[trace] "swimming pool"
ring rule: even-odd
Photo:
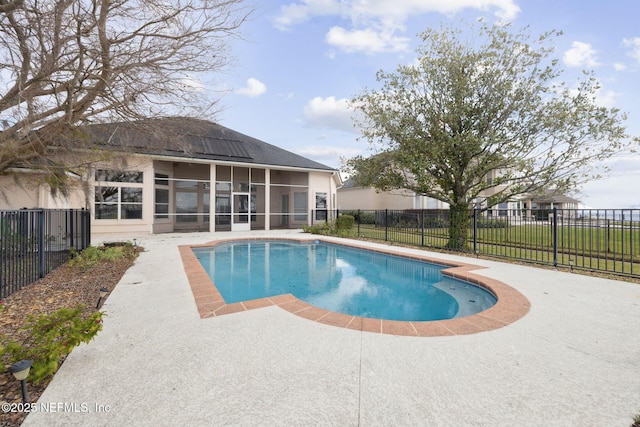
[[[397,256],[318,241],[300,242],[296,241],[240,240],[221,243],[209,248],[194,248],[193,252],[215,285],[227,304],[285,294],[290,294],[314,306],[331,311],[367,318],[407,321],[425,321],[451,319],[472,315],[492,307],[496,302],[496,297],[487,290],[463,281],[444,276],[442,270],[449,267]]]

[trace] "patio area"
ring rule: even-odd
[[[54,403],[55,411],[30,413],[22,426],[147,425],[314,425],[366,426],[387,425],[472,426],[629,426],[640,409],[640,285],[565,272],[429,252],[430,257],[487,267],[473,273],[506,283],[524,295],[532,306],[524,317],[502,328],[467,335],[416,337],[374,333],[332,326],[300,317],[275,305],[216,317],[201,319],[178,248],[238,236],[300,237],[300,230],[275,231],[111,236],[102,238],[110,241],[135,239],[145,250],[106,301],[104,329],[93,342],[73,350],[38,403]],[[418,249],[393,248],[411,254],[426,253]],[[101,236],[94,236],[93,245],[100,244]],[[382,244],[362,243],[374,248]]]

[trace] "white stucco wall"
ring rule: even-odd
[[[82,190],[82,183],[77,179],[71,179],[70,184],[70,192],[66,197],[58,191],[56,195],[53,195],[49,186],[42,183],[41,176],[24,174],[14,176],[4,176],[0,177],[0,210],[15,210],[24,208],[33,209],[37,208],[54,209],[78,209],[86,207],[84,193]]]
[[[396,190],[388,192],[377,192],[373,187],[351,187],[337,190],[337,199],[338,209],[343,210],[353,210],[357,209],[368,210],[395,209],[413,209],[414,196],[411,192],[404,190]]]

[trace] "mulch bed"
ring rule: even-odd
[[[86,268],[65,264],[38,281],[10,295],[3,300],[4,310],[0,312],[0,340],[9,339],[20,342],[27,335],[27,331],[21,330],[31,316],[37,316],[41,314],[50,314],[61,308],[74,308],[79,304],[83,306],[83,314],[88,315],[95,312],[99,297],[100,288],[105,287],[112,291],[126,271],[133,265],[135,258],[124,257],[115,261],[105,262]],[[0,371],[0,403],[22,403],[21,385],[8,370],[10,363],[6,360],[1,360],[2,364]],[[0,427],[18,427],[28,414],[24,412],[0,412]],[[51,380],[45,380],[38,384],[27,382],[27,389],[30,402],[36,402]],[[101,304],[109,297],[102,298]],[[143,249],[137,247],[138,253]]]

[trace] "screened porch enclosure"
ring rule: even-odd
[[[196,164],[157,162],[154,169],[155,176],[154,187],[154,226],[161,226],[164,231],[241,231],[286,228],[298,228],[308,223],[308,210],[309,180],[307,172],[268,169],[239,166]]]

